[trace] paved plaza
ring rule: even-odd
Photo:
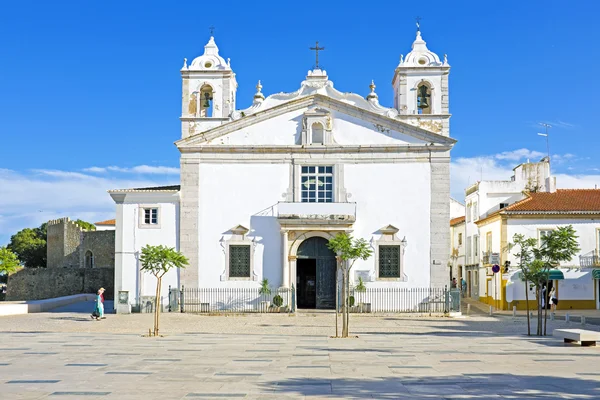
[[[527,337],[523,318],[476,315],[465,318],[411,318],[407,316],[351,316],[351,330],[357,339],[333,339],[334,321],[332,314],[209,316],[173,313],[162,314],[162,338],[141,337],[152,325],[152,314],[110,315],[103,321],[94,321],[87,317],[85,305],[53,312],[0,318],[0,399],[162,399],[340,399],[363,398],[394,399],[532,399],[600,399],[600,347],[567,346],[553,337],[539,338]],[[570,326],[562,321],[551,321],[548,330]],[[599,330],[597,326],[587,325],[586,329]]]

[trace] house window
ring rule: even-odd
[[[486,251],[489,253],[493,252],[492,251],[492,232],[487,232],[486,235]]]
[[[302,166],[301,173],[301,202],[333,202],[333,166]]]
[[[473,248],[475,260],[477,263],[479,260],[479,236],[477,235],[476,234],[473,238]]]
[[[472,220],[475,221],[479,219],[478,208],[478,206],[476,202],[474,203],[472,208],[473,212]]]
[[[553,229],[542,229],[538,230],[538,241],[540,246],[542,243],[543,238],[547,236],[552,232],[553,232]]]
[[[379,251],[379,278],[400,278],[400,256],[401,246],[395,245],[380,245],[378,249]]]
[[[251,278],[250,263],[250,245],[229,245],[229,278]]]
[[[85,254],[85,267],[88,268],[93,268],[94,266],[94,258],[93,254],[89,249]]]
[[[466,251],[467,263],[469,263],[469,265],[472,261],[472,255],[471,250],[472,246],[471,240],[473,239],[469,236],[466,240]]]
[[[506,207],[508,207],[509,203],[500,203],[500,209],[502,209]]]
[[[458,236],[458,244],[459,246],[462,245],[462,233],[459,233]]]
[[[469,205],[471,204],[467,205],[466,214],[466,222],[471,222],[471,205]]]
[[[157,225],[158,223],[158,208],[145,208],[144,211],[144,224],[149,225]]]

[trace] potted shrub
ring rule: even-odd
[[[366,287],[362,278],[363,277],[359,277],[359,283],[355,286],[355,290],[358,294],[357,297],[359,297],[359,301],[358,306],[359,312],[370,312],[371,310],[371,304],[369,303],[365,303],[360,300],[364,300],[364,294],[366,291]]]
[[[278,294],[273,297],[273,304],[275,308],[275,311],[278,312],[280,311],[280,308],[283,304],[283,298]]]
[[[271,295],[271,290],[268,279],[266,279],[266,278],[262,280],[260,289],[259,290],[259,294],[261,295],[261,299]],[[260,311],[263,312],[267,312],[270,306],[270,301],[268,300],[261,300],[260,303]]]

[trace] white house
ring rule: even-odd
[[[250,108],[236,109],[237,77],[211,37],[203,54],[181,68],[182,88],[181,139],[175,143],[181,154],[181,186],[109,191],[117,205],[115,293],[128,290],[130,304],[142,296],[154,295],[154,282],[139,272],[139,252],[145,244],[164,244],[179,249],[191,261],[187,269],[170,272],[162,288],[165,296],[168,285],[192,288],[257,288],[264,278],[274,287],[296,288],[299,307],[331,308],[334,304],[336,256],[326,247],[327,240],[342,231],[367,240],[374,250],[373,258],[355,263],[353,278],[361,275],[369,287],[397,287],[410,288],[441,287],[448,284],[447,269],[449,254],[449,154],[455,142],[449,133],[448,62],[430,51],[418,31],[412,49],[393,71],[394,107],[381,106],[372,81],[365,96],[337,91],[324,69],[311,69],[296,92],[263,95],[260,80]]]
[[[551,192],[538,192],[525,194],[524,199],[487,215],[476,222],[486,250],[482,258],[482,274],[483,283],[479,294],[482,301],[503,309],[511,309],[514,305],[519,309],[525,309],[525,287],[517,267],[519,262],[514,255],[516,251],[509,251],[507,244],[511,242],[515,234],[520,234],[540,240],[548,232],[558,228],[570,225],[575,229],[580,249],[580,253],[570,261],[564,262],[550,274],[550,286],[556,287],[559,301],[558,309],[600,309],[600,264],[598,255],[600,250],[600,189],[561,189]],[[492,274],[490,253],[498,253],[500,257],[500,266],[505,267],[509,263],[509,268],[502,268],[501,273]],[[530,292],[531,306],[533,304],[534,292]]]
[[[489,258],[491,251],[484,242],[485,235],[481,236],[480,229],[475,222],[497,211],[524,198],[526,191],[549,191],[555,189],[555,179],[550,176],[550,167],[548,158],[544,158],[538,162],[520,164],[513,169],[513,175],[510,180],[498,181],[485,180],[476,182],[465,190],[466,218],[465,232],[466,240],[465,251],[466,257],[465,266],[461,276],[466,277],[469,296],[477,299],[480,295],[485,298],[486,293],[486,271],[483,267],[481,256],[485,253]]]
[[[114,230],[115,230],[115,226],[116,222],[114,218],[110,220],[101,221],[93,223],[95,226],[97,231]]]

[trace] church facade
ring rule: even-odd
[[[356,261],[350,279],[361,277],[368,287],[426,288],[446,286],[449,249],[450,152],[456,140],[450,138],[448,84],[450,65],[428,49],[419,31],[411,50],[393,71],[394,107],[381,106],[372,81],[366,96],[338,91],[324,69],[311,69],[296,92],[263,95],[260,80],[250,108],[236,109],[237,77],[211,37],[203,54],[181,68],[182,88],[181,139],[175,143],[180,152],[181,181],[179,186],[108,191],[116,202],[115,293],[128,290],[130,303],[156,291],[152,277],[140,273],[139,256],[142,246],[164,244],[179,249],[190,261],[188,268],[169,272],[162,284],[165,297],[168,286],[194,288],[257,288],[265,278],[273,288],[297,288],[299,301],[307,307],[328,308],[334,305],[336,256],[327,248],[327,240],[342,231],[367,240],[374,251],[371,259]]]

